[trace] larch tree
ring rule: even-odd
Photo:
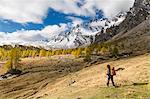
[[[20,49],[16,47],[14,48],[12,48],[9,52],[9,56],[8,54],[9,58],[9,59],[4,66],[7,70],[9,70],[16,69],[19,65],[21,54]]]
[[[46,56],[46,50],[45,49],[41,49],[39,55],[39,57],[43,57]]]

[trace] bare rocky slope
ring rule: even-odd
[[[133,6],[127,14],[127,15],[124,21],[118,26],[107,29],[107,32],[109,32],[115,36],[107,41],[105,42],[113,44],[118,45],[118,47],[121,52],[122,53],[126,52],[128,53],[132,53],[138,55],[143,53],[150,52],[150,1],[148,0],[135,0],[134,6]]]
[[[125,33],[120,33],[112,38],[112,39],[107,42],[114,42],[118,44],[119,48],[122,52],[132,52],[132,53],[137,55],[147,53],[145,52],[150,52],[150,19],[148,19],[146,20],[140,24],[129,31]]]

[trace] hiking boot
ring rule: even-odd
[[[107,87],[109,87],[109,84],[107,82]]]

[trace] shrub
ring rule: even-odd
[[[90,62],[91,60],[91,56],[90,55],[86,55],[84,58],[85,63],[86,62]]]
[[[19,75],[23,72],[21,70],[15,69],[11,69],[6,73],[14,75]]]
[[[119,53],[119,51],[117,47],[115,46],[112,51],[112,55],[115,57],[117,57]]]

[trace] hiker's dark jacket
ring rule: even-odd
[[[109,76],[113,75],[111,76],[116,75],[115,70],[110,67],[111,68],[107,70],[107,75]]]

